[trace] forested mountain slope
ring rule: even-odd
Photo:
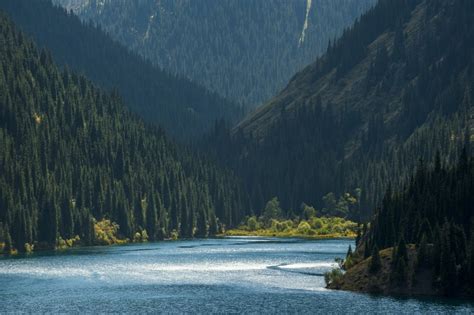
[[[109,34],[148,59],[173,73],[183,75],[230,99],[246,105],[256,105],[270,98],[282,88],[293,74],[311,62],[325,50],[329,41],[339,36],[344,28],[350,26],[354,20],[374,4],[376,0],[266,0],[262,1],[246,0],[222,0],[218,1],[198,0],[145,0],[139,1],[117,0],[55,0],[55,2],[70,8],[84,20],[92,20],[100,24]]]
[[[194,138],[209,130],[216,119],[224,119],[234,121],[242,117],[241,108],[185,78],[178,78],[144,60],[140,57],[106,35],[102,30],[88,24],[84,24],[75,16],[58,7],[54,7],[49,0],[0,0],[0,8],[6,11],[20,28],[29,35],[41,46],[51,51],[55,62],[85,75],[101,86],[107,88],[116,88],[126,101],[129,107],[149,122],[159,123],[170,134],[182,140]]]
[[[432,160],[436,151],[440,151],[442,160],[447,162],[455,160],[463,144],[473,137],[468,128],[469,114],[473,112],[474,2],[461,0],[435,1],[416,1],[382,0],[335,43],[329,47],[325,55],[296,75],[280,94],[250,115],[233,130],[231,139],[222,131],[216,131],[213,140],[220,157],[224,155],[245,178],[254,196],[253,200],[255,205],[273,196],[278,196],[284,207],[297,209],[302,202],[320,206],[322,197],[329,192],[340,194],[362,188],[361,205],[365,219],[380,201],[388,182],[392,181],[395,186],[412,172],[418,158],[423,157],[428,161]]]
[[[23,251],[25,242],[54,246],[60,238],[69,239],[78,234],[84,244],[94,243],[95,233],[92,223],[107,218],[118,223],[120,236],[129,238],[145,229],[150,239],[166,238],[174,229],[181,237],[203,236],[217,232],[218,216],[222,223],[230,224],[240,220],[240,213],[247,203],[238,181],[229,173],[217,168],[200,157],[172,144],[160,129],[147,125],[128,111],[115,93],[110,94],[94,87],[86,78],[68,70],[60,71],[52,61],[51,55],[45,50],[39,51],[31,41],[14,27],[5,14],[0,13],[0,227],[3,232],[0,240]]]
[[[414,175],[402,190],[387,189],[383,202],[370,224],[370,228],[358,243],[357,250],[346,259],[347,274],[333,283],[330,287],[353,290],[392,293],[413,294],[440,294],[450,296],[474,296],[474,160],[465,149],[454,167],[447,167],[442,164],[438,155],[433,166],[420,162]],[[390,248],[392,259],[380,259],[377,251]],[[370,254],[372,257],[364,261]],[[385,266],[387,260],[391,263]]]

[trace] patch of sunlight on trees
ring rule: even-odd
[[[148,240],[148,235],[146,230],[142,230],[141,232],[136,232],[134,235],[133,242],[147,242]]]
[[[42,116],[39,114],[35,112],[33,115],[34,120],[37,125],[41,124],[42,120]]]
[[[119,231],[119,225],[115,222],[108,219],[102,219],[102,220],[94,222],[94,244],[98,245],[102,245],[123,244],[130,242],[130,239],[126,238],[120,238]],[[147,242],[149,238],[147,231],[145,229],[141,230],[141,229],[135,233],[132,240],[134,242]]]
[[[80,244],[81,239],[80,238],[77,234],[76,236],[70,239],[63,239],[60,235],[57,239],[56,245],[56,249],[66,249],[74,246]],[[27,244],[25,244],[25,249],[28,253]],[[34,248],[31,248],[31,252],[33,249]]]
[[[119,226],[118,224],[108,219],[102,219],[102,220],[94,222],[94,233],[95,237],[93,242],[98,245],[109,245],[114,244],[125,243],[127,240],[122,240],[118,238],[118,234]]]
[[[275,197],[268,201],[260,217],[254,216],[247,217],[237,229],[227,231],[226,235],[247,235],[276,236],[289,237],[294,236],[319,238],[340,237],[355,237],[358,229],[358,224],[342,217],[323,215],[313,207],[303,203],[301,211],[301,216],[294,216],[290,219],[282,214],[286,212],[281,209],[278,199]],[[357,199],[349,194],[344,194],[338,202],[336,198],[329,197],[330,201],[334,201],[335,213],[342,213],[349,210],[349,205],[358,204]],[[332,209],[325,209],[325,213],[331,212]],[[290,210],[285,213],[291,213]]]

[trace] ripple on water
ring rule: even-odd
[[[344,256],[349,245],[355,246],[351,240],[336,240],[314,241],[259,238],[234,238],[190,241],[167,242],[122,246],[78,249],[57,255],[43,253],[22,259],[0,259],[0,297],[10,302],[3,304],[5,311],[46,312],[62,312],[66,311],[97,312],[195,312],[322,313],[364,313],[371,312],[412,313],[422,312],[435,313],[443,312],[472,313],[473,305],[462,301],[399,299],[378,297],[324,289],[323,273],[337,266],[333,258]]]

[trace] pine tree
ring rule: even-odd
[[[361,239],[361,232],[360,225],[357,230],[356,241],[355,239],[356,245],[356,247],[359,246]]]
[[[212,213],[210,216],[209,227],[209,234],[210,236],[214,236],[218,234],[218,224],[216,216]]]
[[[381,263],[381,259],[379,253],[379,251],[377,245],[374,245],[373,249],[372,250],[371,260],[369,266],[369,272],[372,273],[377,273],[380,269],[382,265]]]
[[[351,257],[353,253],[351,245],[350,244],[347,252],[346,257],[346,258]]]
[[[209,229],[207,221],[207,218],[205,210],[202,207],[197,216],[197,229],[196,236],[201,237],[207,237],[209,233]]]
[[[12,239],[11,238],[8,225],[5,225],[4,230],[4,237],[3,235],[4,243],[4,252],[6,253],[10,253],[13,249]]]
[[[371,254],[371,252],[369,246],[369,242],[367,241],[364,246],[364,258],[368,258]]]
[[[471,229],[471,238],[469,246],[469,251],[467,261],[468,269],[467,267],[468,273],[468,284],[472,287],[470,288],[474,287],[474,231],[473,233]]]
[[[448,259],[443,259],[443,265],[444,269],[442,269],[441,276],[441,285],[444,295],[448,296],[452,296],[456,295],[458,288],[458,277],[456,269],[457,269],[455,254],[451,253]]]
[[[430,261],[429,256],[428,258],[427,239],[426,234],[423,233],[420,244],[418,245],[417,252],[417,263],[419,268],[427,267]]]
[[[395,283],[399,285],[403,285],[406,283],[408,276],[407,264],[404,259],[399,259],[397,262],[397,263],[395,271],[395,275],[394,280],[395,278]]]
[[[398,245],[397,250],[397,254],[396,259],[398,263],[399,260],[403,260],[405,263],[405,265],[408,261],[408,254],[406,244],[404,238],[402,237],[399,242]]]
[[[157,215],[157,211],[155,199],[153,195],[150,195],[150,196],[146,198],[150,200],[147,200],[146,210],[147,216],[146,214],[147,222],[146,229],[150,238],[150,240],[156,240],[158,231],[157,230],[158,220]]]

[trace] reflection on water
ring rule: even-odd
[[[402,299],[378,297],[347,292],[325,290],[323,273],[335,267],[334,258],[344,256],[351,241],[347,240],[333,240],[311,241],[304,240],[243,237],[235,238],[153,243],[148,244],[105,247],[81,248],[61,253],[46,252],[23,258],[0,259],[0,299],[9,303],[2,303],[2,311],[48,312],[158,312],[207,312],[324,313],[392,313],[443,312],[472,313],[474,305],[464,301],[453,301],[438,299]]]

